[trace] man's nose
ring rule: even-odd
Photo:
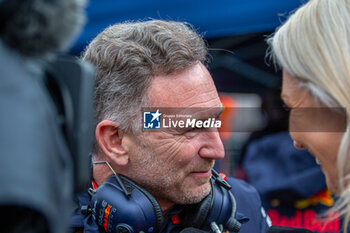
[[[224,151],[224,147],[218,132],[214,132],[210,131],[212,132],[202,132],[203,134],[201,140],[203,140],[201,143],[202,145],[199,151],[199,155],[203,158],[218,160],[224,158],[225,153]]]

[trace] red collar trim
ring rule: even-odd
[[[95,190],[99,187],[98,186],[95,182],[96,181],[92,180],[92,186]]]

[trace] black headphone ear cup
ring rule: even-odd
[[[184,226],[188,227],[201,228],[202,226],[206,221],[212,208],[214,198],[214,194],[212,184],[211,182],[211,190],[209,194],[200,202],[199,203],[185,206],[183,211],[181,212],[180,217],[180,221]]]
[[[231,232],[239,232],[241,225],[235,218],[236,212],[236,203],[235,199],[233,195],[229,189],[231,188],[229,184],[223,186],[220,180],[214,178],[210,180],[211,188],[209,195],[203,199],[200,203],[193,205],[185,206],[183,210],[180,214],[180,222],[186,227],[191,227],[207,231],[213,230],[212,223],[216,223],[217,226],[220,226],[227,230]]]
[[[149,201],[152,205],[154,210],[155,218],[156,216],[157,225],[154,231],[155,232],[159,232],[162,224],[163,222],[163,214],[161,208],[159,204],[153,196],[146,190],[137,184],[126,177],[120,175],[120,176],[125,183],[125,181],[141,192]]]
[[[156,233],[160,231],[163,220],[162,212],[160,206],[154,197],[148,192],[134,182],[125,177],[112,175],[98,188],[91,198],[92,210],[92,214],[98,226],[104,229],[105,232],[112,233],[126,232],[135,233],[142,231]]]

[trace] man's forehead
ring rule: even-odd
[[[179,73],[168,75],[161,75],[157,76],[153,79],[149,89],[148,90],[148,94],[150,101],[151,107],[220,107],[221,105],[214,83],[209,73],[203,65],[199,63]]]
[[[195,118],[206,118],[211,117],[215,118],[219,116],[224,110],[224,106],[220,103],[217,107],[198,107],[170,108],[159,108],[162,112],[163,114],[170,115],[175,115],[178,117],[182,117],[186,118],[190,117]]]
[[[181,112],[192,115],[193,117],[200,118],[206,118],[211,117],[215,118],[219,116],[224,110],[224,108],[222,104],[220,103],[221,104],[217,107],[203,108],[191,108],[185,109]]]

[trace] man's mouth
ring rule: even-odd
[[[193,176],[197,178],[209,178],[211,175],[211,169],[207,170],[204,170],[191,172],[190,175]]]

